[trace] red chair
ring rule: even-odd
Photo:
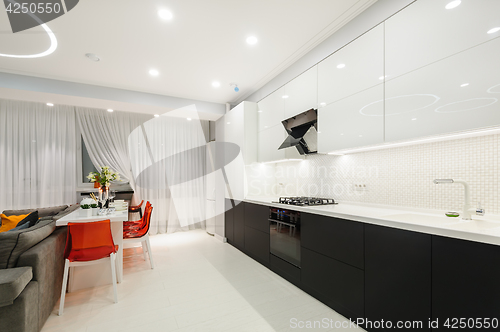
[[[141,220],[143,216],[142,211],[142,205],[144,201],[143,199],[140,204],[135,206],[129,206],[128,212],[131,213],[135,213],[139,212]]]
[[[143,225],[145,225],[145,220],[143,215],[141,218],[141,219],[134,221],[126,221],[123,223],[124,229],[131,226],[135,227]],[[147,201],[145,209],[145,212],[151,205],[152,204],[148,201]]]
[[[117,303],[117,282],[115,266],[115,262],[118,246],[114,244],[111,231],[110,220],[80,223],[68,223],[68,233],[64,255],[65,259],[64,274],[59,311],[59,315],[63,314],[64,305],[69,269],[70,267],[87,265],[100,263],[105,260],[109,260],[111,265],[112,279],[114,295],[114,302]]]
[[[127,229],[126,231],[124,228],[123,239],[124,244],[127,243],[141,242],[143,250],[144,259],[147,260],[146,251],[148,252],[151,266],[152,269],[154,269],[154,265],[153,260],[149,238],[149,233],[148,235],[149,230],[152,211],[153,207],[150,205],[145,211],[143,220],[144,219],[145,223],[137,227]]]

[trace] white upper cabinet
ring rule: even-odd
[[[285,98],[284,99],[285,105],[284,118],[286,119],[308,110],[312,108],[317,109],[317,89],[318,85],[317,78],[317,66],[314,66],[285,85],[284,94]]]
[[[338,150],[383,143],[384,141],[384,101],[383,103],[384,90],[383,85],[379,85],[373,87],[319,109],[318,114],[318,152],[323,153],[327,153]]]
[[[286,137],[286,132],[282,125],[281,124],[271,127],[259,132],[258,137],[258,162],[269,162],[278,160],[285,159],[285,150],[278,150],[279,146],[282,144]]]
[[[226,142],[235,143],[240,147],[245,164],[247,165],[257,161],[257,104],[252,102],[245,101],[239,104],[230,111],[224,115],[224,138]]]
[[[452,56],[386,82],[385,119],[385,135],[386,141],[394,141],[467,130],[496,125],[500,124],[500,67],[498,63],[500,58],[500,37]]]
[[[465,50],[499,36],[500,32],[488,34],[489,29],[500,26],[500,0],[463,0],[456,8],[446,9],[451,0],[418,0],[386,21],[385,27],[386,59],[386,71],[387,79],[393,78]]]
[[[285,103],[285,99],[282,97],[285,96],[285,92],[284,86],[271,94],[265,98],[258,102],[258,131],[261,131],[281,123],[281,121],[285,118],[284,113]]]
[[[330,56],[318,64],[318,99],[319,107],[321,107],[379,84],[383,84],[384,74],[384,28],[382,23],[364,34]]]

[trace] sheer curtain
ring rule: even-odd
[[[208,121],[193,120],[189,121],[184,118],[178,118],[164,115],[148,121],[140,127],[135,129],[129,137],[129,146],[133,173],[136,180],[136,192],[143,199],[151,201],[154,207],[151,229],[151,233],[161,233],[205,227],[205,184],[206,156],[205,152],[206,138],[205,133],[208,129]]]
[[[0,99],[0,210],[25,208],[46,207],[65,204],[72,204],[76,202],[76,141],[75,132],[76,126],[74,108],[69,106],[57,106],[50,107],[44,104]]]
[[[100,170],[100,166],[108,166],[119,173],[123,181],[128,181],[133,190],[135,187],[135,183],[134,178],[131,172],[131,167],[128,149],[128,136],[132,131],[146,121],[152,118],[152,115],[114,111],[113,114],[101,109],[95,109],[76,107],[76,114],[78,123],[91,160],[96,168]]]

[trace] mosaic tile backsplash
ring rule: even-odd
[[[433,179],[461,179],[467,181],[471,188],[471,203],[474,208],[479,201],[488,214],[500,214],[499,193],[499,178],[500,134],[490,135],[365,152],[341,156],[327,155],[313,155],[302,161],[294,161],[271,164],[255,164],[247,167],[248,196],[311,196],[332,197],[339,201],[380,204],[414,208],[462,211],[464,191],[462,184],[434,184]]]

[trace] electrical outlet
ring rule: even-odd
[[[364,183],[354,183],[354,190],[359,191],[366,191],[367,189],[367,185]]]

